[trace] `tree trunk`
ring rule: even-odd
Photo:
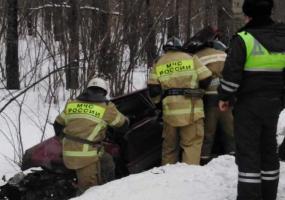
[[[69,24],[70,36],[69,57],[69,65],[66,71],[66,79],[67,83],[66,85],[67,89],[77,89],[79,85],[78,85],[79,65],[79,7],[78,0],[70,0],[70,3],[71,7],[69,13]]]
[[[186,27],[187,25],[186,30],[186,41],[188,41],[191,37],[191,19],[192,15],[191,13],[192,3],[191,5],[192,0],[188,0],[187,16],[187,20],[188,18],[187,22]]]
[[[168,22],[168,38],[175,36],[175,37],[179,37],[179,8],[180,0],[173,0],[172,2],[172,6],[170,6],[170,18]]]
[[[232,15],[232,0],[228,1],[229,0],[223,0],[219,1],[218,20],[218,28],[223,31],[223,35],[221,39],[222,41],[223,42],[228,45],[232,36],[233,32],[233,24],[234,20],[232,19],[230,15]]]
[[[63,19],[63,8],[59,7],[56,7],[55,4],[58,4],[56,0],[53,0],[52,3],[54,5],[52,9],[53,15],[53,20],[54,36],[54,40],[57,41],[62,41],[64,40],[64,36]]]
[[[147,38],[148,40],[146,44],[147,63],[148,70],[149,69],[152,67],[154,61],[157,56],[156,53],[157,53],[156,40],[156,32],[153,26],[154,24],[154,18],[152,14],[151,3],[150,5],[150,0],[146,0],[146,10],[147,14],[146,25],[146,35],[150,34],[149,35],[149,38]]]
[[[109,14],[108,15],[109,9],[109,0],[102,0],[98,1],[98,8],[102,11],[102,10],[107,12],[100,12],[98,14],[99,21],[98,19],[99,24],[98,28],[99,32],[99,43],[100,47],[98,61],[98,66],[99,74],[111,78],[112,74],[115,73],[113,69],[111,53],[112,51],[112,47],[110,35]]]
[[[52,14],[51,8],[48,7],[43,10],[44,14],[44,24],[47,31],[47,32],[51,32],[52,28],[51,23],[52,25],[52,16],[51,12]]]
[[[32,3],[31,1],[27,1],[26,5],[26,9],[27,23],[28,35],[31,36],[33,35],[33,16],[31,11],[30,13],[30,8],[32,7]]]
[[[18,33],[17,10],[18,10],[17,5],[17,0],[7,0],[8,9],[7,24],[8,25],[7,32],[7,39],[6,46],[7,44],[6,57],[6,63],[7,83],[7,88],[10,89],[20,89],[19,74],[18,50]]]

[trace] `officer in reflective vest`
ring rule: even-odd
[[[128,127],[128,118],[119,112],[114,104],[106,99],[107,89],[106,82],[100,78],[92,78],[89,82],[86,90],[74,100],[69,100],[66,105],[64,110],[56,119],[54,124],[56,135],[63,135],[63,157],[64,163],[67,168],[75,170],[77,175],[78,181],[79,191],[82,192],[92,186],[97,185],[102,183],[101,169],[104,170],[106,169],[100,166],[107,163],[101,163],[102,159],[106,160],[103,146],[99,143],[105,138],[105,133],[108,126],[114,127],[119,131],[124,132]],[[112,166],[112,160],[109,159],[109,174],[113,174],[114,166]]]
[[[203,121],[204,115],[202,98],[203,94],[201,90],[199,90],[199,81],[205,80],[211,76],[211,71],[201,64],[199,60],[196,56],[193,57],[187,53],[183,52],[181,42],[178,38],[173,37],[169,39],[163,47],[165,54],[160,57],[155,63],[150,73],[148,83],[151,98],[157,105],[162,100],[163,128],[162,164],[163,165],[168,163],[172,164],[180,161],[180,155],[182,156],[181,161],[190,164],[199,164],[200,160],[201,149],[204,133],[204,125]]]
[[[277,192],[279,176],[279,161],[277,153],[276,128],[279,114],[282,108],[282,100],[284,84],[283,72],[285,67],[285,25],[276,23],[270,17],[273,6],[273,0],[245,0],[243,6],[243,11],[246,16],[247,23],[232,40],[228,56],[226,60],[220,87],[218,88],[219,94],[219,106],[221,110],[227,110],[230,98],[236,97],[236,103],[234,106],[234,131],[236,142],[236,162],[239,170],[238,179],[238,190],[237,200],[275,200]]]

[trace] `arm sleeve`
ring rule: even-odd
[[[127,131],[129,124],[129,119],[120,112],[118,110],[115,105],[111,102],[109,102],[108,109],[105,116],[105,119],[109,126],[110,126],[116,129],[117,130],[126,129]]]
[[[194,55],[193,58],[195,69],[197,70],[198,78],[199,81],[206,79],[212,76],[212,72],[204,65],[202,63],[196,55]]]
[[[153,66],[149,74],[149,78],[147,82],[149,93],[151,99],[154,104],[158,104],[161,100],[161,95],[162,91],[161,88],[160,83],[156,74],[155,66]]]
[[[235,36],[232,40],[230,46],[224,68],[222,72],[222,77],[220,86],[218,87],[219,99],[224,101],[228,101],[234,98],[235,95],[237,91],[240,86],[242,79],[244,67],[246,60],[246,49],[244,41],[238,36]]]
[[[65,126],[65,114],[63,111],[61,114],[57,116],[55,120],[53,125],[55,134],[56,136],[60,136],[63,132],[63,130]]]
[[[212,76],[209,77],[200,81],[199,82],[199,87],[203,89],[207,89],[209,86],[212,80]]]
[[[59,123],[55,120],[54,125],[53,123],[54,131],[56,136],[60,136],[63,132],[64,126],[63,125]]]

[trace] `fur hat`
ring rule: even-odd
[[[274,4],[273,0],[245,0],[242,8],[245,15],[246,15],[253,18],[262,17],[270,17]]]

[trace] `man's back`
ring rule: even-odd
[[[166,122],[176,127],[179,126],[185,126],[199,119],[204,117],[203,108],[203,103],[201,98],[191,98],[179,93],[178,90],[189,89],[199,89],[199,81],[207,78],[211,76],[211,72],[200,62],[196,56],[193,57],[189,54],[185,53],[181,51],[168,51],[159,58],[152,69],[148,83],[160,85],[164,93],[162,102],[163,106],[163,117]],[[176,95],[173,94],[177,91]]]

